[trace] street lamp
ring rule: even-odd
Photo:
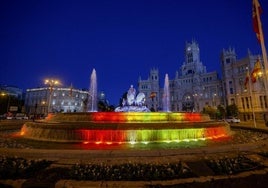
[[[215,93],[213,95],[213,105],[215,108],[216,104],[215,97],[218,95]]]
[[[199,104],[198,95],[196,92],[194,95],[193,93],[194,101],[194,110],[197,112],[199,112]]]
[[[60,85],[60,82],[58,80],[50,79],[46,79],[45,81],[45,85],[48,85],[49,87],[49,94],[48,107],[47,111],[48,113],[51,112],[51,99],[52,95],[53,87],[57,85]]]

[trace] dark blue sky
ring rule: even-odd
[[[248,49],[257,54],[261,53],[261,49],[256,39],[252,26],[252,0],[189,0],[185,1],[175,0],[87,0],[31,0],[18,1],[12,0],[1,0],[0,5],[0,84],[6,84],[15,85],[24,89],[37,87],[43,85],[44,78],[59,78],[66,87],[72,85],[76,88],[89,88],[89,82],[92,69],[96,68],[98,83],[98,89],[105,92],[111,104],[117,104],[121,95],[133,84],[137,89],[137,82],[140,75],[143,79],[147,79],[151,68],[158,68],[163,84],[165,74],[168,73],[170,80],[174,78],[176,72],[183,63],[185,42],[195,40],[200,44],[201,60],[207,67],[207,71],[220,71],[220,54],[223,48],[234,47],[239,59],[245,57]],[[258,0],[263,7],[262,21],[266,44],[268,33],[268,3],[264,0]]]

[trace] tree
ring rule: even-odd
[[[223,105],[218,105],[217,108],[217,118],[220,119],[224,119],[226,114],[226,111]]]
[[[83,112],[87,112],[88,104],[89,100],[88,95],[83,101]]]
[[[210,106],[205,106],[203,109],[203,113],[208,114],[209,115],[211,119],[215,119],[216,117],[217,109]]]
[[[110,112],[115,110],[114,106],[112,105],[108,105],[110,104],[106,101],[99,101],[98,104],[98,111],[103,112]]]
[[[231,104],[233,105],[228,105],[226,109],[227,113],[227,116],[232,116],[237,117],[239,113],[238,108],[236,104]]]

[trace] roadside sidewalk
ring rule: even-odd
[[[266,126],[264,122],[258,122],[257,120],[256,124],[252,121],[242,121],[239,123],[233,123],[229,125],[232,127],[239,127],[244,128],[242,127],[253,129],[253,130],[256,129],[264,130],[265,132],[268,131],[268,126]]]

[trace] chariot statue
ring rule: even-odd
[[[126,98],[123,98],[123,100],[121,106],[116,108],[115,111],[118,112],[131,112],[129,111],[138,112],[150,112],[150,111],[145,105],[145,98],[146,100],[145,94],[141,92],[136,95],[136,89],[131,85],[127,93]]]

